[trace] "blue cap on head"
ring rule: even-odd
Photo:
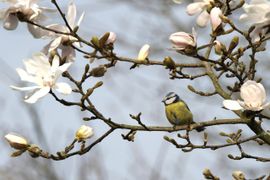
[[[173,92],[169,92],[164,98],[162,102],[166,105],[176,102],[180,100],[181,100],[179,96],[175,93]]]
[[[177,97],[178,95],[177,94],[173,92],[171,92],[167,93],[168,94],[164,97]]]

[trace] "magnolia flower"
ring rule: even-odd
[[[116,40],[116,34],[113,32],[109,32],[109,36],[108,39],[107,39],[105,44],[113,44]]]
[[[22,81],[30,82],[36,84],[35,86],[25,87],[21,87],[11,86],[14,90],[25,91],[27,91],[32,90],[32,91],[29,96],[25,96],[25,102],[30,103],[35,103],[39,98],[43,97],[47,94],[48,94],[51,89],[54,89],[59,92],[63,94],[70,94],[72,91],[71,87],[66,83],[60,82],[56,82],[62,73],[66,71],[72,63],[66,63],[60,66],[59,56],[54,56],[53,61],[52,59],[52,64],[49,63],[49,59],[42,53],[38,53],[33,56],[33,59],[30,59],[26,61],[24,61],[24,66],[25,64],[26,71],[20,68],[17,68],[16,70],[20,77]]]
[[[92,128],[88,126],[84,125],[82,125],[77,131],[75,137],[76,135],[76,139],[80,141],[80,140],[84,140],[89,138],[93,136],[94,133]]]
[[[248,81],[243,84],[240,89],[240,94],[243,101],[239,100],[224,100],[223,103],[224,107],[231,110],[243,110],[241,109],[253,111],[258,111],[262,110],[266,108],[270,105],[270,103],[265,103],[266,97],[266,93],[264,88],[262,84],[255,81],[248,80]]]
[[[15,149],[22,150],[26,149],[29,145],[26,139],[23,137],[19,135],[15,135],[14,133],[10,133],[6,135],[5,134],[5,139],[7,140],[11,147]]]
[[[270,22],[270,2],[267,0],[251,0],[250,4],[244,4],[243,7],[245,13],[240,16],[240,21],[247,23],[249,25],[255,25],[255,28],[251,34],[252,40],[255,42],[259,40],[260,40],[260,34],[265,35],[268,33],[268,28],[267,28]]]
[[[245,176],[243,172],[241,171],[234,171],[232,174],[232,175],[234,179],[235,180],[245,180]]]
[[[61,49],[62,53],[62,58],[67,58],[68,60],[72,60],[75,56],[75,51],[73,47],[71,47],[71,44],[77,47],[80,47],[80,42],[79,44],[78,39],[73,36],[69,35],[62,34],[56,33],[51,33],[47,34],[47,37],[50,37],[55,38],[48,45],[44,47],[43,52],[46,54],[50,53],[57,50],[57,49]],[[75,4],[71,2],[68,7],[68,10],[66,16],[67,21],[69,25],[72,30],[76,27],[80,27],[79,26],[84,16],[84,13],[81,15],[77,23],[75,23],[76,19],[77,12]],[[55,30],[65,33],[70,33],[70,31],[68,27],[64,25],[54,24],[45,27]]]
[[[10,3],[10,7],[6,9],[0,10],[0,19],[2,19],[4,28],[8,30],[12,30],[16,29],[20,20],[20,19],[34,21],[34,22],[38,22],[44,19],[46,17],[43,15],[43,11],[49,11],[49,9],[48,8],[40,7],[36,4],[37,0],[6,0],[3,2],[7,2]],[[28,24],[28,28],[32,35],[37,38],[41,36],[42,30],[36,26],[34,26],[30,24]]]
[[[197,0],[197,1],[188,5],[186,10],[187,14],[192,16],[193,15],[200,13],[200,14],[197,19],[196,22],[199,26],[204,27],[206,26],[209,20],[209,13],[207,11],[207,7],[211,5],[211,2],[214,2],[214,0]]]
[[[221,12],[220,8],[215,7],[213,8],[212,9],[210,13],[210,18],[213,31],[216,31],[217,28],[221,26],[220,25],[222,24],[222,21],[220,17],[222,14],[222,10]]]
[[[143,61],[148,57],[149,53],[150,45],[146,44],[143,46],[142,47],[139,52],[137,59],[141,61]]]
[[[184,50],[188,47],[196,47],[197,41],[196,42],[197,37],[195,36],[197,36],[194,27],[192,30],[192,34],[189,34],[185,32],[177,32],[170,35],[169,39],[173,45],[173,49],[178,50]]]

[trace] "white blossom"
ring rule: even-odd
[[[267,0],[251,0],[250,4],[247,4],[247,3],[243,5],[243,10],[244,8],[245,13],[240,16],[240,20],[243,22],[247,23],[249,25],[255,25],[255,28],[251,34],[252,40],[255,42],[259,40],[260,40],[260,38],[259,34],[266,35],[267,32],[268,34],[268,28],[264,26],[268,26],[270,23],[270,2]]]
[[[53,38],[53,39],[48,45],[44,47],[43,52],[46,54],[50,53],[59,49],[62,51],[61,57],[63,58],[67,58],[67,60],[73,60],[75,56],[75,51],[73,47],[71,47],[71,44],[77,47],[80,47],[80,42],[79,44],[78,39],[73,36],[64,34],[54,33],[50,32],[47,36]],[[84,16],[83,12],[76,24],[77,9],[74,3],[75,2],[71,2],[68,7],[68,10],[66,14],[66,19],[69,25],[72,30],[76,27],[80,27],[79,26]],[[45,27],[65,33],[70,33],[70,29],[65,25],[56,24],[52,24]]]
[[[15,149],[22,150],[28,147],[29,145],[26,139],[23,137],[19,135],[17,135],[14,133],[10,133],[6,135],[5,134],[5,139],[7,140],[11,147]]]
[[[93,136],[94,133],[92,128],[88,126],[84,125],[83,125],[77,130],[76,135],[75,134],[77,140],[84,140],[89,138]]]
[[[141,61],[143,61],[148,57],[150,48],[150,45],[146,44],[142,46],[138,54],[138,55],[137,59]]]
[[[205,27],[207,24],[209,20],[210,16],[208,12],[207,11],[207,7],[211,5],[210,3],[214,1],[212,0],[195,0],[195,2],[188,5],[186,10],[187,14],[193,16],[191,15],[199,14],[196,21],[197,25],[199,25],[201,27]]]
[[[0,19],[3,20],[3,25],[5,29],[9,30],[13,30],[17,28],[19,22],[20,18],[27,20],[29,20],[38,23],[43,20],[45,19],[45,17],[43,13],[43,11],[50,11],[50,9],[38,6],[37,1],[38,0],[7,0],[3,2],[7,2],[11,5],[6,9],[1,9],[0,12]],[[44,31],[36,26],[29,24],[28,23],[28,28],[30,32],[35,38],[39,38],[44,35],[42,34],[46,31]]]
[[[43,97],[48,94],[51,89],[53,89],[63,94],[70,94],[72,91],[71,87],[66,83],[62,82],[56,82],[63,72],[64,72],[68,69],[71,64],[72,63],[66,63],[60,66],[59,56],[54,56],[54,57],[51,65],[50,63],[47,56],[46,56],[42,53],[38,53],[33,56],[33,59],[31,59],[24,61],[24,66],[25,64],[26,71],[20,68],[17,68],[16,70],[20,77],[22,81],[30,82],[35,84],[34,86],[26,87],[22,87],[10,86],[15,90],[24,91],[28,91],[32,90],[33,91],[29,95],[25,96],[25,102],[30,103],[34,103],[39,99]]]
[[[109,32],[109,36],[108,39],[107,39],[105,44],[113,44],[116,40],[116,34],[113,32]]]
[[[243,100],[244,101],[238,100],[224,100],[223,103],[224,107],[231,110],[242,110],[242,109],[246,110],[255,111],[259,111],[269,107],[270,103],[266,103],[266,93],[264,88],[262,84],[260,83],[255,82],[257,81],[248,80],[241,86],[240,91],[240,95]]]
[[[213,31],[215,31],[222,23],[222,21],[220,17],[222,14],[222,12],[220,8],[216,7],[215,7],[211,9],[210,16],[211,23]]]
[[[245,176],[243,172],[241,171],[234,171],[232,174],[232,175],[234,179],[235,180],[245,180]]]
[[[177,32],[170,35],[169,39],[173,45],[173,49],[178,50],[183,50],[187,48],[188,47],[196,47],[197,41],[197,37],[194,27],[192,30],[192,34],[191,34],[184,32]]]

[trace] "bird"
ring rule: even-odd
[[[171,124],[175,126],[180,125],[189,125],[195,122],[193,120],[193,115],[186,103],[175,93],[173,92],[169,92],[164,98],[162,101],[163,102],[165,106],[165,110],[166,116],[168,120]],[[202,127],[199,127],[195,129],[199,132],[204,130],[206,128]]]

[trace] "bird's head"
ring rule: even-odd
[[[176,93],[172,92],[171,92],[167,94],[162,101],[166,107],[166,105],[169,105],[173,103],[177,102],[181,99],[180,98]]]

